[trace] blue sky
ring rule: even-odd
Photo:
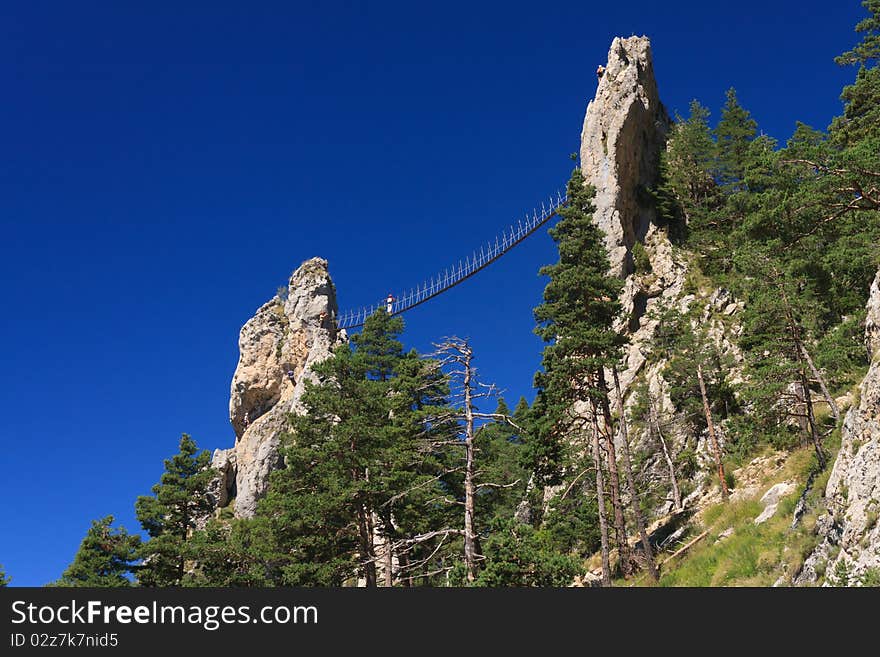
[[[61,575],[92,519],[113,513],[128,529],[137,529],[132,502],[156,482],[183,431],[207,449],[230,447],[234,439],[227,418],[229,384],[236,364],[238,329],[305,258],[327,257],[343,308],[370,303],[447,265],[565,185],[587,103],[595,91],[595,72],[615,35],[648,34],[652,39],[661,98],[672,112],[697,97],[717,115],[727,87],[734,86],[765,132],[785,140],[798,119],[823,129],[840,110],[839,92],[855,72],[834,66],[833,57],[856,42],[852,28],[863,12],[856,0],[715,3],[597,2],[510,3],[60,2],[31,1],[0,6],[0,268],[2,301],[0,391],[4,520],[0,535],[0,560],[16,585],[41,585]],[[510,401],[532,396],[531,379],[541,357],[531,315],[544,287],[536,269],[555,260],[554,245],[543,230],[473,280],[407,314],[407,343],[423,351],[445,334],[471,337],[483,378],[505,388]]]

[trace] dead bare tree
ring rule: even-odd
[[[602,573],[601,580],[603,586],[611,586],[610,552],[609,548],[608,525],[606,517],[604,482],[600,444],[600,433],[597,418],[597,411],[595,403],[591,403],[591,413],[592,427],[591,446],[596,475],[595,476],[600,537],[601,561]]]
[[[669,473],[670,485],[673,499],[674,509],[680,511],[683,507],[681,494],[676,475],[674,463],[669,447],[662,432],[654,401],[649,390],[646,393],[648,413],[649,430],[653,432],[658,438]]]
[[[703,374],[702,365],[698,361],[697,370],[697,374],[704,412],[715,461],[719,476],[723,500],[727,500],[729,496],[725,473],[721,456],[721,450],[717,439]]]
[[[496,483],[478,481],[476,434],[476,422],[480,420],[491,420],[505,422],[519,429],[510,416],[478,411],[477,400],[498,397],[496,387],[478,382],[473,364],[474,354],[468,340],[452,336],[434,344],[436,351],[434,355],[447,370],[454,388],[453,399],[459,401],[460,411],[460,443],[464,450],[463,482],[464,486],[464,527],[462,533],[464,545],[464,559],[467,581],[472,583],[476,579],[479,561],[483,558],[479,551],[479,542],[475,516],[475,500],[477,492],[482,488],[502,486]]]
[[[808,366],[814,378],[819,386],[823,396],[829,408],[836,425],[840,422],[840,411],[833,397],[830,393],[825,380],[821,373],[815,365],[805,345],[801,344],[800,349],[802,353],[802,357]],[[805,394],[809,394],[808,390]]]

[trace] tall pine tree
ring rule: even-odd
[[[539,271],[550,279],[544,291],[544,302],[535,309],[536,332],[548,345],[543,349],[542,370],[535,375],[535,383],[539,391],[538,402],[543,416],[537,425],[536,456],[551,456],[556,462],[535,464],[541,469],[557,475],[566,464],[558,457],[566,452],[562,446],[577,436],[591,436],[600,529],[602,534],[603,580],[610,585],[609,548],[604,504],[603,451],[607,468],[614,526],[617,534],[621,566],[629,568],[627,535],[624,522],[605,370],[616,364],[624,339],[612,327],[620,311],[619,295],[622,285],[621,281],[609,275],[609,261],[601,230],[593,223],[595,189],[587,185],[581,170],[575,169],[567,185],[568,204],[560,211],[560,221],[549,231],[559,251],[559,261]],[[604,438],[604,451],[600,445]]]
[[[211,456],[208,451],[200,451],[189,435],[183,433],[179,445],[179,453],[165,461],[165,470],[158,484],[152,487],[153,496],[140,496],[136,502],[136,516],[150,538],[140,547],[144,562],[138,570],[138,582],[145,586],[178,586],[186,583],[187,562],[195,558],[189,540],[198,520],[210,514],[213,509],[213,504],[208,494],[208,486],[216,474],[210,467]]]

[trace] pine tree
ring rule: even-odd
[[[750,113],[739,104],[735,89],[731,88],[726,92],[726,101],[722,111],[721,118],[714,131],[717,145],[717,169],[720,183],[729,189],[738,189],[745,176],[748,158],[749,143],[754,139],[757,133],[757,124],[751,117]]]
[[[429,421],[444,405],[445,381],[434,362],[420,360],[415,352],[405,352],[398,338],[403,329],[403,320],[380,311],[368,318],[362,333],[349,344],[338,347],[332,357],[312,367],[320,383],[307,383],[302,400],[306,413],[292,417],[284,455],[287,467],[272,473],[268,495],[259,503],[256,521],[262,535],[258,545],[272,582],[285,585],[340,585],[358,576],[367,586],[392,585],[395,574],[413,551],[411,542],[432,516],[418,505],[438,493],[439,482],[432,439],[439,428]]]
[[[855,48],[840,55],[835,60],[839,65],[866,64],[880,60],[880,0],[863,0],[862,5],[871,15],[859,22],[855,27],[855,31],[864,35],[863,39]]]
[[[716,183],[715,164],[716,147],[708,121],[710,115],[709,110],[694,99],[690,105],[689,117],[685,119],[679,116],[670,133],[666,149],[661,155],[660,173],[657,197],[659,214],[674,226],[680,225],[681,229],[673,232],[686,232],[690,240],[702,244],[711,241],[717,230],[720,220],[715,211],[723,204],[723,198]]]
[[[615,529],[618,537],[621,567],[629,568],[628,542],[624,523],[605,370],[615,364],[624,340],[612,327],[620,309],[619,295],[622,282],[608,274],[609,262],[601,231],[592,221],[594,188],[587,186],[580,169],[575,169],[568,183],[568,204],[560,212],[560,221],[549,231],[559,250],[559,262],[542,268],[539,274],[551,277],[544,291],[544,303],[535,309],[536,333],[547,343],[542,358],[543,371],[536,373],[535,383],[539,391],[537,404],[543,416],[537,427],[536,442],[544,452],[558,459],[563,441],[592,432],[600,526],[603,530],[603,562],[607,567],[607,540],[604,530],[604,488],[599,441],[603,437]],[[564,464],[558,461],[554,463],[537,463],[539,468],[558,475]],[[587,413],[577,409],[585,402],[590,406]],[[604,578],[610,584],[610,574],[605,567]]]
[[[524,437],[518,429],[510,423],[502,420],[494,420],[480,427],[476,435],[475,444],[479,460],[479,474],[482,481],[491,482],[496,485],[482,489],[477,497],[477,514],[487,526],[496,518],[512,518],[525,494],[529,476],[528,470],[523,466],[521,457],[524,447]],[[495,416],[512,418],[517,427],[524,427],[528,404],[524,398],[520,399],[515,409],[512,413],[502,397],[494,412]]]
[[[511,519],[499,519],[493,523],[486,545],[486,558],[481,571],[475,582],[475,586],[498,587],[568,587],[581,569],[580,560],[560,551],[547,530],[536,530],[529,525],[517,523]]]
[[[236,587],[255,586],[269,586],[277,583],[275,564],[271,559],[271,551],[267,548],[272,544],[267,525],[259,519],[221,518],[211,518],[202,530],[193,533],[189,544],[196,561],[191,572],[187,572],[186,583],[190,586]]]
[[[752,275],[745,288],[746,304],[743,314],[743,332],[739,342],[748,356],[751,373],[750,385],[744,389],[744,400],[754,408],[750,415],[764,433],[778,433],[786,417],[797,419],[803,433],[803,442],[813,444],[820,469],[825,467],[826,457],[813,407],[809,366],[804,355],[806,347],[817,328],[817,318],[823,314],[821,300],[812,294],[803,277],[782,262],[779,247],[771,242],[765,248],[752,244],[750,250],[740,254],[740,266]]]
[[[200,451],[189,435],[183,433],[179,445],[179,453],[165,461],[165,470],[158,484],[152,487],[153,496],[140,496],[136,502],[136,516],[150,538],[141,546],[141,554],[144,560],[143,564],[138,570],[138,582],[145,586],[178,586],[186,583],[187,562],[194,558],[189,539],[198,519],[208,516],[214,507],[208,493],[208,487],[216,474],[210,467],[211,456],[208,451]]]
[[[7,576],[3,567],[0,563],[0,587],[7,587],[11,581],[11,578]]]
[[[140,545],[140,537],[128,534],[124,528],[111,529],[114,519],[111,515],[99,520],[93,521],[76,554],[72,563],[52,586],[71,587],[125,587],[133,585],[128,576],[136,571],[136,562]]]
[[[717,423],[718,416],[723,417],[737,404],[734,392],[727,382],[725,374],[732,364],[721,357],[715,343],[709,336],[708,327],[695,313],[681,315],[673,308],[661,317],[663,339],[667,340],[668,360],[663,372],[664,379],[668,382],[670,398],[683,419],[693,428],[696,437],[706,430],[723,497],[728,497],[727,479],[723,464],[724,460]]]

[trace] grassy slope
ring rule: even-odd
[[[694,522],[682,544],[708,529],[709,534],[682,555],[663,564],[660,586],[771,586],[780,578],[788,585],[818,541],[815,531],[816,519],[823,509],[823,495],[830,471],[830,466],[817,477],[808,496],[808,511],[794,530],[790,528],[794,509],[814,462],[812,447],[803,447],[791,453],[782,468],[763,480],[755,498],[716,504],[705,509]],[[759,499],[773,484],[793,480],[797,482],[797,490],[780,501],[776,514],[760,526],[753,522],[764,508]],[[623,586],[645,586],[650,584],[646,577],[640,576],[633,580],[615,582]],[[832,453],[831,463],[838,447],[830,441],[826,446]],[[719,535],[731,527],[732,534],[719,541]],[[660,562],[669,557],[668,553],[660,556]]]

